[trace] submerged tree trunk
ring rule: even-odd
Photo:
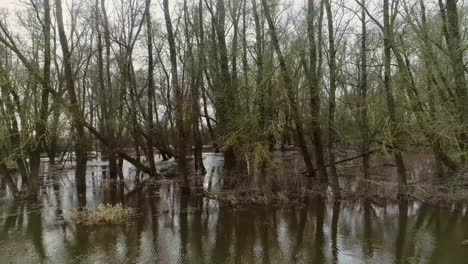
[[[360,59],[360,72],[359,105],[358,103],[359,111],[359,117],[361,128],[362,139],[361,146],[361,152],[363,155],[363,171],[365,179],[369,179],[369,163],[370,155],[368,154],[369,150],[370,140],[368,118],[368,104],[367,99],[368,93],[367,52],[367,36],[366,15],[365,8],[366,4],[366,0],[361,0],[362,9],[361,12],[361,27],[362,27]]]
[[[309,47],[309,63],[310,67],[308,71],[309,81],[310,98],[311,116],[312,130],[316,164],[319,171],[319,175],[325,182],[328,178],[328,176],[325,164],[322,141],[322,131],[320,125],[320,89],[319,91],[320,77],[318,74],[317,52],[322,52],[321,50],[317,50],[315,35],[314,18],[315,20],[314,0],[308,0],[307,27]],[[320,22],[318,26],[322,26]]]
[[[406,171],[398,135],[399,131],[395,103],[391,81],[391,47],[393,39],[393,35],[390,21],[389,6],[389,0],[384,0],[384,24],[383,28],[384,32],[384,84],[387,106],[389,114],[391,134],[390,144],[396,164],[398,177],[399,189],[399,194],[401,195],[405,193],[407,184]]]
[[[51,55],[51,36],[50,32],[51,28],[51,22],[50,5],[49,0],[43,0],[44,16],[43,26],[44,46],[44,54],[43,77],[41,84],[42,87],[41,92],[41,100],[39,118],[36,119],[35,126],[35,131],[36,131],[34,147],[30,159],[30,178],[28,184],[28,193],[29,197],[34,199],[37,197],[37,193],[39,186],[40,153],[45,142],[48,117],[48,111],[49,95],[51,87],[50,83]]]
[[[0,172],[1,176],[5,182],[8,188],[9,188],[11,192],[13,197],[16,198],[19,196],[19,192],[14,181],[12,179],[7,167],[6,167],[4,163],[0,163]]]
[[[216,33],[219,55],[219,63],[220,69],[219,75],[222,95],[220,97],[220,103],[218,104],[219,118],[220,125],[222,126],[221,130],[226,135],[232,124],[235,111],[236,103],[237,88],[234,84],[234,76],[231,76],[229,69],[229,63],[228,54],[225,37],[225,11],[224,0],[218,0],[216,6],[217,10]],[[231,169],[236,165],[236,156],[233,146],[229,146],[224,150],[225,160],[224,168]]]
[[[312,177],[316,177],[316,174],[311,161],[310,155],[305,138],[303,130],[301,117],[299,111],[294,92],[294,88],[292,86],[292,80],[289,72],[282,52],[279,43],[273,19],[272,18],[267,1],[266,0],[262,0],[262,3],[267,21],[269,26],[271,36],[271,40],[277,55],[280,66],[281,75],[283,83],[286,89],[287,96],[292,113],[293,123],[294,121],[297,138],[301,150],[308,175]]]
[[[52,105],[52,119],[51,124],[49,127],[49,163],[52,165],[56,164],[56,160],[58,153],[58,128],[60,116],[60,111],[59,104],[55,99]]]
[[[104,83],[104,73],[100,78],[100,83],[102,92],[107,95],[102,98],[102,106],[101,106],[104,119],[104,124],[106,135],[109,140],[109,145],[104,147],[107,154],[109,163],[109,172],[110,178],[115,179],[117,178],[117,174],[122,176],[121,167],[120,170],[117,161],[117,157],[114,150],[116,146],[116,113],[114,89],[113,89],[111,81],[111,73],[110,68],[111,60],[110,56],[111,46],[110,34],[107,11],[105,4],[105,0],[101,0],[102,19],[102,23],[104,35],[105,51],[105,86]],[[96,20],[100,21],[99,17],[98,0],[96,0],[96,5],[97,10]],[[102,60],[102,46],[99,52],[101,63],[99,72],[103,66]],[[98,44],[100,41],[100,33],[98,33]],[[101,71],[99,75],[102,75]]]
[[[335,191],[339,191],[339,186],[336,169],[335,163],[335,154],[336,128],[335,123],[336,101],[335,103],[337,77],[336,76],[337,72],[336,59],[336,52],[334,34],[334,29],[332,13],[330,0],[324,0],[327,14],[328,33],[329,51],[329,66],[330,76],[329,83],[330,81],[329,98],[328,127],[328,155],[330,167],[330,173]]]
[[[200,112],[200,89],[203,83],[203,66],[199,64],[196,68],[194,60],[196,55],[192,53],[192,44],[189,39],[189,34],[187,29],[187,38],[189,53],[190,58],[189,58],[192,68],[191,73],[197,75],[192,77],[193,78],[191,90],[192,108],[192,121],[192,130],[194,145],[194,167],[196,172],[200,172],[203,176],[206,172],[203,162],[202,152],[203,150],[202,140],[202,136],[200,130],[200,124],[199,120]],[[198,15],[198,19],[197,30],[195,32],[202,30],[200,27],[203,27],[203,23],[202,10],[199,10]],[[198,60],[200,63],[204,61],[204,50],[200,49],[197,54]],[[185,1],[185,12],[188,20],[188,9]],[[202,0],[200,0],[198,8],[202,9],[203,4]],[[187,20],[186,23],[189,23]],[[195,72],[195,68],[197,69]]]
[[[426,72],[426,80],[427,90],[429,95],[428,100],[431,121],[436,122],[436,114],[435,101],[436,93],[434,92],[435,88],[433,85],[433,72],[431,64],[431,57],[433,57],[433,52],[429,37],[429,28],[427,24],[426,11],[424,0],[420,0],[421,16],[421,23],[423,38],[423,46],[425,50],[423,52],[424,64]],[[443,164],[442,149],[440,139],[436,134],[432,142],[431,142],[435,158],[437,173],[439,177],[444,177],[444,169],[442,165]]]
[[[176,46],[174,36],[172,29],[172,24],[170,15],[169,11],[168,0],[163,0],[163,5],[167,34],[167,38],[169,45],[170,58],[171,68],[171,85],[174,92],[176,122],[177,138],[177,151],[178,163],[180,171],[183,175],[184,181],[184,187],[187,188],[189,187],[188,176],[186,172],[186,140],[184,122],[184,106],[182,89],[179,85],[178,79],[177,60]]]
[[[147,125],[148,129],[147,134],[148,134],[147,143],[147,154],[149,161],[150,168],[152,173],[150,176],[156,176],[156,167],[154,159],[153,142],[154,127],[153,116],[153,102],[155,97],[154,94],[155,87],[154,76],[153,48],[153,36],[152,27],[151,14],[150,10],[151,0],[146,0],[146,29],[147,33],[148,65],[148,71],[147,104]]]
[[[448,52],[452,68],[455,85],[456,103],[460,122],[459,145],[463,153],[461,157],[463,163],[468,162],[468,91],[465,74],[464,54],[464,48],[462,45],[460,34],[459,19],[457,8],[457,0],[447,0],[446,3],[445,12],[441,0],[439,0],[442,14],[446,13],[446,18],[443,17],[443,21],[446,25],[447,34],[445,34],[446,41],[448,48]]]
[[[56,16],[57,24],[64,63],[64,75],[66,87],[68,93],[70,108],[72,119],[72,125],[74,130],[76,163],[75,179],[77,187],[78,198],[80,206],[84,206],[86,202],[86,175],[87,153],[86,154],[87,144],[82,115],[75,90],[73,76],[71,57],[63,22],[62,5],[61,0],[56,0]]]

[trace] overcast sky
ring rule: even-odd
[[[10,11],[12,11],[22,5],[21,2],[24,1],[29,1],[27,0],[0,0],[0,9],[3,8],[5,8],[9,10]],[[288,5],[294,5],[296,8],[304,5],[306,0],[287,0],[284,2],[288,2]],[[157,1],[153,1],[153,5],[158,2],[160,2],[160,0],[155,0]],[[172,5],[175,1],[171,0],[169,4]],[[80,0],[76,0],[78,1]]]
[[[14,4],[14,3],[19,1],[15,0],[0,0],[0,8],[10,8],[15,5]]]

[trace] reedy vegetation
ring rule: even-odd
[[[435,3],[419,0],[364,0],[348,1],[315,0],[299,1],[259,0],[182,0],[178,1],[96,0],[73,1],[67,4],[58,0],[27,0],[17,12],[1,12],[0,25],[0,168],[10,187],[15,189],[13,180],[8,175],[8,167],[15,164],[30,188],[28,194],[35,197],[38,183],[38,163],[41,153],[46,152],[53,165],[62,151],[73,150],[77,157],[77,187],[83,189],[88,151],[100,149],[109,157],[110,178],[122,177],[121,167],[124,159],[150,175],[157,176],[154,162],[145,163],[156,149],[164,158],[177,157],[182,172],[188,168],[185,159],[194,146],[195,170],[204,171],[201,159],[202,144],[216,142],[225,153],[227,167],[248,165],[256,173],[264,168],[274,147],[291,144],[299,145],[303,157],[307,175],[331,182],[338,189],[334,150],[346,145],[359,146],[363,159],[364,177],[369,178],[369,157],[374,148],[392,154],[396,162],[401,194],[407,183],[403,153],[418,148],[434,151],[440,177],[447,169],[458,170],[468,162],[468,102],[464,54],[466,49],[466,8],[454,0],[439,0]],[[184,177],[186,187],[190,177]]]

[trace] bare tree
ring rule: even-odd
[[[56,0],[56,14],[57,26],[59,34],[60,43],[63,55],[65,85],[68,93],[68,97],[72,119],[73,126],[75,134],[76,171],[75,176],[80,205],[84,206],[86,202],[86,178],[87,150],[87,142],[81,110],[78,101],[74,83],[70,49],[69,48],[67,38],[64,27],[62,5],[61,0]]]
[[[280,66],[282,80],[285,87],[287,95],[292,112],[292,117],[295,124],[295,128],[297,136],[304,160],[306,166],[307,172],[309,176],[314,177],[316,174],[311,161],[309,151],[306,142],[303,130],[302,123],[292,84],[293,83],[287,66],[281,49],[279,43],[274,23],[272,17],[270,13],[270,9],[266,0],[262,0],[262,3],[267,21],[269,26],[271,37],[272,44],[276,52]]]
[[[174,92],[175,109],[176,113],[177,141],[177,154],[178,158],[179,166],[183,174],[184,180],[184,187],[188,187],[188,176],[186,172],[186,162],[185,158],[186,154],[186,136],[184,124],[184,110],[183,95],[181,87],[179,85],[178,76],[177,61],[176,46],[174,38],[174,34],[172,28],[172,23],[169,9],[168,0],[164,0],[163,3],[164,14],[166,26],[167,34],[167,38],[169,45],[170,54],[171,72],[171,85]]]

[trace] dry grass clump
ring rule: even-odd
[[[76,224],[81,225],[91,226],[95,225],[112,224],[122,224],[131,217],[135,215],[135,209],[128,207],[124,207],[121,203],[114,205],[106,204],[108,205],[101,204],[96,208],[75,208],[71,210],[71,218]]]
[[[226,191],[214,193],[204,191],[203,196],[208,198],[217,200],[226,206],[233,207],[265,206],[270,206],[293,205],[299,204],[302,202],[302,198],[305,198],[300,194],[294,194],[288,193],[284,191],[278,192],[268,192],[257,190],[229,190],[231,191]]]

